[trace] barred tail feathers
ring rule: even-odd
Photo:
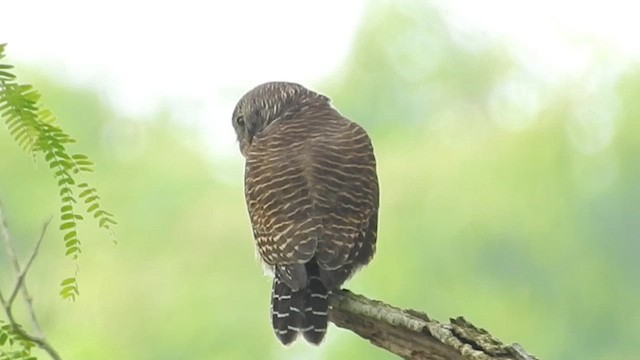
[[[328,324],[328,296],[329,292],[320,279],[318,267],[317,263],[313,262],[312,266],[307,266],[309,282],[307,288],[305,303],[305,327],[303,332],[303,336],[307,342],[317,345],[321,343],[326,333]]]
[[[292,290],[284,282],[280,281],[277,274],[273,281],[273,284],[271,300],[271,309],[272,325],[276,336],[282,344],[287,345],[292,343],[298,337],[298,332],[290,327],[290,307],[292,296]]]
[[[313,260],[306,264],[308,280],[307,286],[297,291],[293,291],[285,282],[280,279],[277,273],[273,281],[271,312],[273,329],[281,344],[288,345],[295,341],[301,332],[307,342],[316,345],[321,343],[327,331],[328,317],[328,290],[320,279],[318,265]]]

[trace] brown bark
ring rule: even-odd
[[[378,301],[354,294],[346,289],[332,294],[330,319],[336,326],[350,330],[375,345],[406,359],[451,360],[538,360],[528,353],[518,344],[505,345],[486,331],[473,325],[462,317],[451,319],[449,323],[442,323],[429,318],[426,314],[412,310],[403,310]]]

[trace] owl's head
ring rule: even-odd
[[[314,104],[329,104],[329,98],[312,91],[299,84],[286,82],[269,82],[260,85],[246,93],[239,101],[234,110],[232,120],[242,154],[245,155],[254,138],[269,126],[272,122],[285,120],[294,116],[308,106]]]

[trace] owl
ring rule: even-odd
[[[232,120],[241,152],[245,159],[245,198],[257,250],[263,264],[274,275],[271,297],[271,314],[273,329],[280,342],[286,345],[292,343],[300,334],[311,344],[321,344],[327,330],[330,292],[338,289],[358,270],[370,262],[376,249],[379,197],[379,190],[374,153],[370,138],[362,127],[341,115],[331,104],[329,98],[295,83],[283,82],[270,82],[258,86],[246,93],[239,101],[234,110]]]

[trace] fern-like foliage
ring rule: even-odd
[[[11,135],[22,149],[34,157],[42,155],[51,170],[57,182],[61,202],[60,215],[65,251],[65,255],[76,262],[76,272],[70,277],[62,280],[60,293],[63,298],[73,300],[79,294],[77,278],[77,261],[81,251],[81,243],[78,232],[78,222],[84,220],[83,215],[92,215],[98,222],[98,226],[108,232],[113,240],[112,228],[116,223],[112,214],[101,207],[97,190],[88,183],[79,179],[84,173],[93,172],[93,163],[86,155],[68,152],[67,146],[76,142],[56,124],[56,119],[52,112],[40,105],[41,94],[30,85],[19,84],[11,70],[14,66],[2,63],[6,44],[0,44],[0,116],[4,121]]]
[[[31,350],[35,347],[35,344],[23,338],[14,332],[11,325],[0,320],[0,360],[36,360],[36,357],[31,354]],[[2,348],[8,349],[5,352]]]

